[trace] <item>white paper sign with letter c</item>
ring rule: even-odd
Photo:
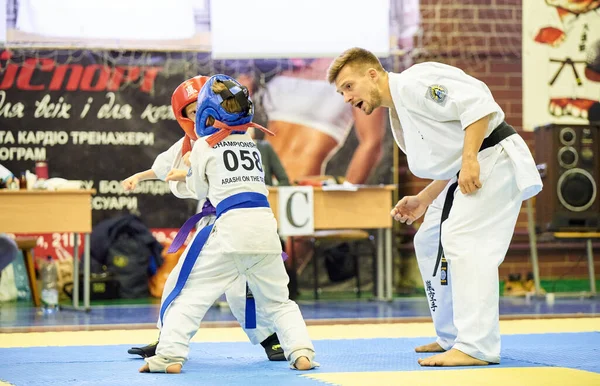
[[[313,188],[309,186],[299,186],[295,187],[281,187],[278,189],[279,225],[279,232],[281,236],[296,236],[309,235],[314,233],[314,211]]]

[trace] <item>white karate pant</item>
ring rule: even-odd
[[[274,333],[274,329],[273,325],[266,317],[262,309],[256,307],[256,328],[252,329],[246,329],[245,324],[246,288],[246,276],[240,275],[225,292],[226,298],[232,313],[248,337],[252,344],[256,345],[262,342],[272,334]],[[167,278],[161,300],[161,306],[166,298],[172,291],[176,284],[184,259],[182,256]],[[160,317],[157,323],[157,327],[161,329]]]
[[[453,205],[448,218],[442,225],[442,243],[445,256],[448,262],[448,285],[440,285],[440,265],[434,278],[433,274],[439,246],[439,234],[442,209],[448,188],[456,179],[451,180],[446,188],[428,208],[424,221],[414,238],[415,250],[437,336],[437,343],[445,349],[455,348],[475,358],[493,363],[500,362],[499,302],[499,280],[498,267],[504,259],[512,237],[522,201],[522,194],[517,187],[514,170],[510,159],[500,144],[479,154],[481,189],[469,195],[463,195],[458,187],[455,193]]]
[[[289,280],[280,254],[258,255],[226,255],[221,253],[219,243],[214,241],[214,235],[210,236],[202,250],[183,289],[165,312],[159,341],[156,352],[158,357],[157,362],[163,357],[169,363],[186,362],[189,351],[189,342],[196,332],[204,315],[217,298],[236,284],[241,282],[241,277],[245,275],[256,302],[256,308],[261,310],[261,320],[271,321],[280,341],[286,358],[293,364],[299,356],[306,356],[312,361],[314,354],[314,348],[308,334],[304,320],[296,303],[290,300],[287,285]],[[238,313],[244,316],[245,302],[245,287],[237,286],[240,295],[244,294],[242,310]],[[192,243],[190,243],[180,260],[184,259]]]

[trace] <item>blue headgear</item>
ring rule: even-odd
[[[198,102],[196,115],[195,128],[198,137],[202,137],[214,134],[220,130],[212,126],[206,126],[206,121],[209,116],[229,126],[243,125],[252,121],[254,112],[254,108],[247,89],[230,76],[218,74],[209,78],[200,91],[198,95]],[[236,99],[242,108],[242,112],[236,113],[229,113],[220,105],[223,101],[230,98]],[[217,95],[212,90],[212,86],[215,82],[223,82],[228,88]]]

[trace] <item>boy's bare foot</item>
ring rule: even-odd
[[[303,356],[301,356],[295,361],[294,366],[297,370],[305,371],[306,370],[310,370],[312,367],[310,361],[307,357]]]
[[[480,360],[472,357],[456,349],[451,349],[451,350],[429,357],[430,358],[419,359],[418,362],[421,366],[442,366],[446,367],[457,366],[477,366],[488,365],[491,363],[484,361]]]
[[[175,374],[181,373],[182,365],[177,363],[171,365],[167,367],[166,372],[166,373]],[[150,371],[149,365],[147,363],[139,369],[140,374],[141,373],[149,373]]]
[[[436,341],[432,343],[416,347],[414,352],[443,352],[447,351],[443,349]]]

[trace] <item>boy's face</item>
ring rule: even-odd
[[[197,102],[193,102],[185,107],[184,109],[185,117],[195,122],[195,118],[197,109]]]

